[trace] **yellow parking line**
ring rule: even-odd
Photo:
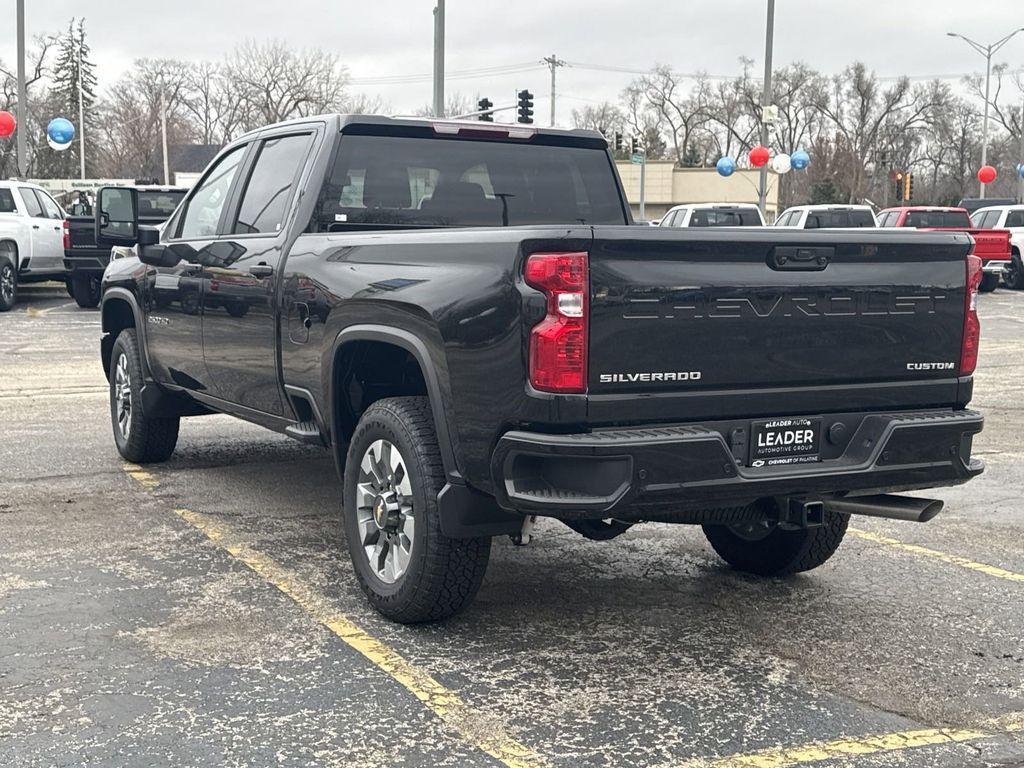
[[[26,315],[29,317],[35,317],[44,316],[58,309],[74,306],[76,302],[70,302],[56,306],[50,307],[45,309],[41,309],[34,307],[30,307],[26,308]]]
[[[710,760],[696,760],[685,763],[681,768],[775,768],[784,768],[827,760],[892,752],[921,747],[968,742],[995,735],[984,731],[969,729],[941,729],[933,728],[866,736],[859,738],[840,739],[790,748],[769,749]]]
[[[244,544],[234,542],[230,529],[209,516],[186,509],[174,509],[175,513],[186,522],[203,533],[212,542],[248,567],[299,605],[312,617],[410,692],[466,742],[482,751],[509,768],[546,768],[549,764],[543,757],[511,737],[497,719],[470,707],[455,693],[445,687],[426,672],[414,666],[396,651],[372,636],[344,615],[334,610],[329,598],[305,584],[270,557]],[[158,479],[136,465],[126,464],[125,471],[144,488],[151,490],[159,485]]]
[[[995,566],[973,561],[967,558],[943,552],[918,545],[907,543],[871,532],[854,528],[848,528],[847,533],[859,538],[876,543],[892,547],[910,553],[933,558],[953,565],[980,572],[993,577],[1024,584],[1024,574],[1014,572]]]

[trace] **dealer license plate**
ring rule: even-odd
[[[776,419],[752,422],[751,429],[750,466],[755,467],[809,463],[820,461],[820,440],[821,418],[778,418]]]

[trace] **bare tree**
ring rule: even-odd
[[[24,131],[27,139],[27,157],[29,176],[33,173],[37,151],[45,133],[45,122],[52,117],[47,109],[40,109],[42,101],[49,101],[49,91],[47,79],[50,74],[51,55],[57,40],[56,36],[39,36],[34,39],[34,46],[26,53],[26,90],[28,98],[27,116],[17,130]],[[0,110],[17,112],[17,79],[15,73],[0,61]],[[7,178],[17,174],[16,141],[0,141],[0,178]]]
[[[673,151],[674,159],[682,165],[688,156],[697,132],[708,120],[699,103],[686,93],[681,78],[669,66],[659,65],[648,75],[643,75],[628,86],[626,90],[627,114],[646,117],[644,108],[638,109],[641,103],[656,115]],[[651,123],[644,119],[644,128]]]

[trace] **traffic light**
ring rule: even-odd
[[[478,100],[478,111],[484,113],[479,115],[477,120],[482,121],[493,122],[493,114],[486,111],[489,110],[494,106],[492,101],[491,101],[485,97]]]
[[[518,91],[518,123],[529,124],[533,123],[534,105],[533,94],[527,90]]]
[[[634,154],[643,153],[643,146],[642,148],[640,137],[634,135],[630,137],[630,155]]]
[[[904,174],[900,172],[895,172],[893,176],[895,191],[895,198],[897,202],[904,200],[904,184],[903,180]]]
[[[907,201],[911,200],[913,196],[913,174],[909,171],[904,174],[904,200]]]
[[[623,134],[620,132],[615,132],[614,137],[614,150],[618,153],[622,151],[623,147]]]

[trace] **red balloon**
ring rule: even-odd
[[[997,171],[992,165],[985,165],[980,168],[977,174],[977,178],[981,183],[988,184],[995,180],[997,176]]]
[[[0,138],[5,138],[10,136],[15,132],[16,126],[16,121],[13,115],[6,111],[0,111]]]
[[[751,165],[758,168],[764,166],[769,162],[770,156],[769,150],[766,147],[759,145],[752,148],[749,153],[749,158]]]

